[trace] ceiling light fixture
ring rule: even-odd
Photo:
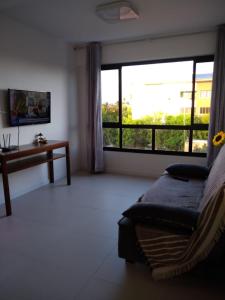
[[[118,1],[116,2],[112,2],[104,4],[98,5],[96,8],[96,12],[97,16],[101,18],[103,20],[109,23],[115,23],[121,21],[127,20],[138,19],[139,15],[130,2],[126,1]]]

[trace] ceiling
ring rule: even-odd
[[[140,19],[121,22],[114,24],[108,24],[99,19],[95,14],[95,7],[99,4],[110,2],[113,0],[101,0],[0,0],[0,13],[29,26],[57,37],[74,44],[79,44],[92,41],[103,41],[103,42],[129,39],[141,37],[153,37],[214,30],[217,24],[225,23],[225,0],[130,0],[140,13]]]

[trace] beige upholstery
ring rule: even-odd
[[[201,201],[200,208],[201,212],[206,206],[209,201],[212,197],[217,191],[225,182],[225,145],[223,145],[212,167],[204,189],[203,199]]]

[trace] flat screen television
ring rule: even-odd
[[[9,107],[9,122],[10,126],[19,126],[24,125],[39,124],[50,123],[51,120],[50,115],[51,106],[50,108],[51,100],[51,96],[50,92],[44,92],[30,91],[22,90],[8,89]]]

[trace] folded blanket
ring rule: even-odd
[[[138,224],[136,226],[136,231],[139,243],[150,265],[153,270],[152,274],[155,279],[169,278],[188,271],[196,265],[200,261],[206,258],[220,236],[225,227],[225,183],[216,190],[215,189],[213,194],[207,203],[200,215],[196,230],[190,235],[172,233],[168,231],[162,230],[152,227],[148,227]]]

